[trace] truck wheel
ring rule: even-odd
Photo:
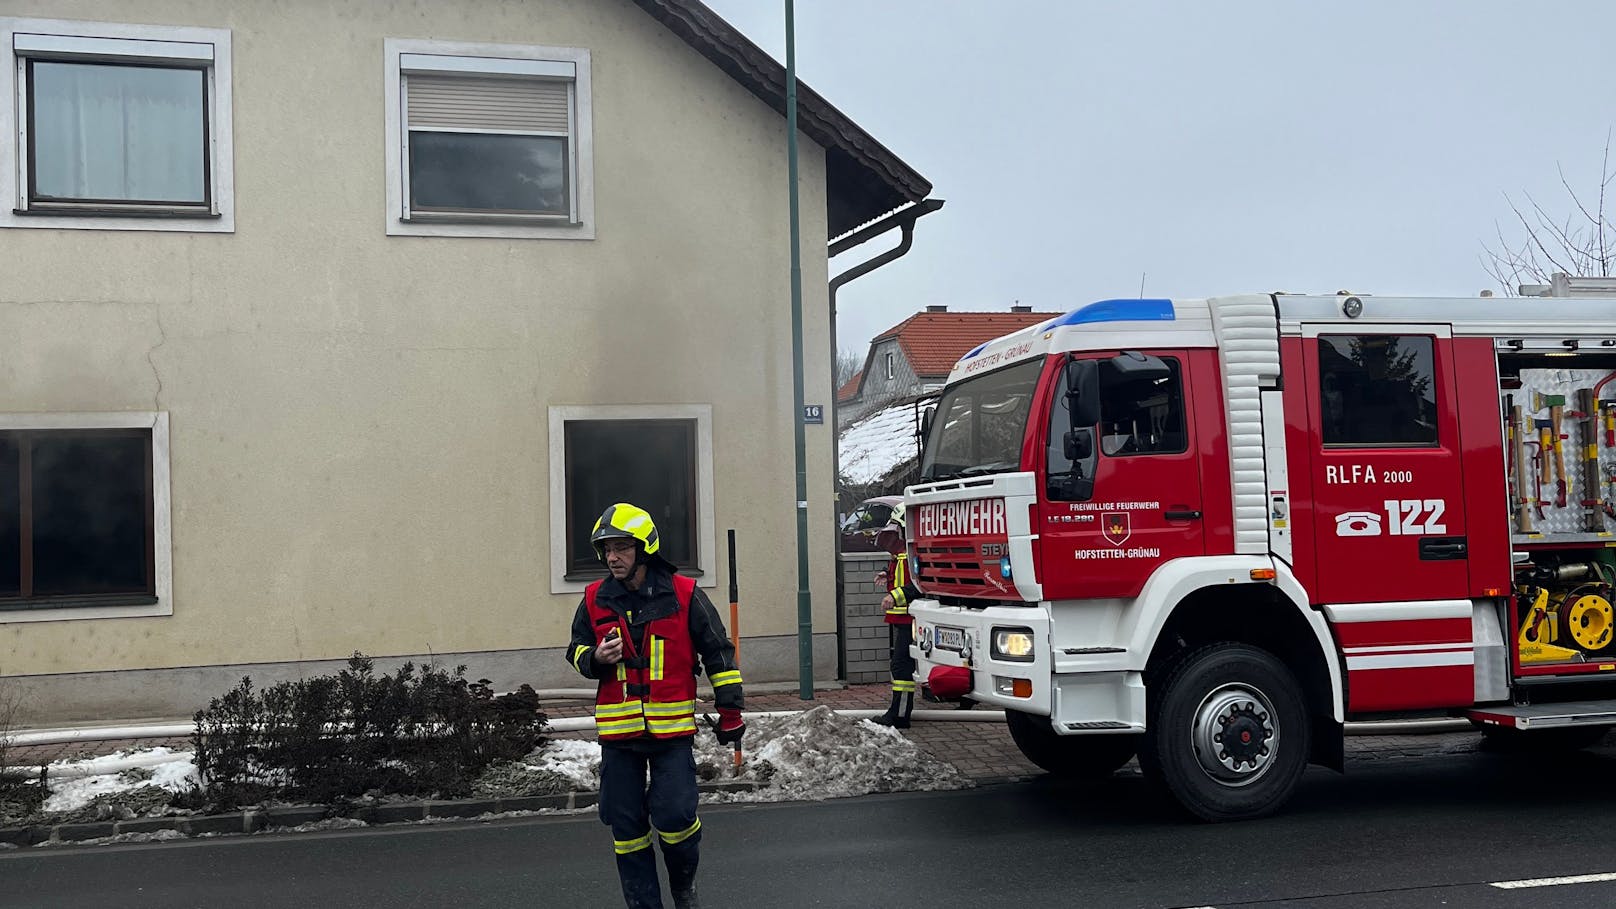
[[[1525,731],[1509,727],[1482,725],[1481,729],[1482,735],[1482,749],[1489,752],[1509,754],[1548,754],[1574,751],[1595,746],[1604,740],[1612,727],[1603,725],[1589,726],[1556,727],[1531,731]]]
[[[1305,769],[1309,752],[1309,722],[1300,687],[1289,670],[1270,653],[1247,645],[1221,642],[1193,652],[1180,659],[1150,691],[1147,730],[1140,761],[1147,774],[1159,780],[1184,809],[1207,822],[1247,819],[1271,814],[1290,797]]]
[[[1006,719],[1012,739],[1026,758],[1040,768],[1052,774],[1066,779],[1085,780],[1104,778],[1126,764],[1135,754],[1141,737],[1137,734],[1061,736],[1054,732],[1049,718],[1007,710]]]

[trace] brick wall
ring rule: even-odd
[[[890,680],[890,653],[888,631],[880,605],[886,590],[875,585],[874,575],[887,567],[890,557],[883,553],[841,553],[843,584],[840,607],[843,611],[844,636],[842,643],[846,663],[847,683],[884,682]]]

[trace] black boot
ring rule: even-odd
[[[872,720],[875,724],[901,729],[910,728],[913,705],[913,695],[909,693],[894,692],[891,705],[883,715]]]
[[[692,882],[688,889],[681,891],[676,891],[672,894],[674,909],[701,909],[695,886]]]

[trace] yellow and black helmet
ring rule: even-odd
[[[651,516],[647,511],[629,503],[618,503],[607,507],[595,524],[591,536],[591,542],[601,561],[605,561],[604,542],[610,539],[631,539],[639,542],[645,557],[655,556],[660,548],[658,533]]]

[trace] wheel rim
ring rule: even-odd
[[[1243,683],[1227,683],[1208,693],[1195,711],[1192,723],[1193,744],[1199,764],[1208,777],[1225,786],[1238,787],[1249,785],[1262,777],[1272,767],[1280,738],[1280,730],[1273,704],[1259,688]]]

